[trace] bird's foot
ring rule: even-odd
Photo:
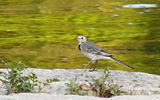
[[[90,68],[89,72],[98,71],[94,69],[92,71]]]

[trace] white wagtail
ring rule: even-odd
[[[79,49],[82,53],[82,54],[92,60],[92,64],[90,70],[88,71],[95,71],[96,66],[98,62],[98,60],[103,59],[107,59],[112,60],[116,62],[132,69],[134,69],[134,68],[116,59],[110,54],[105,51],[98,46],[92,42],[88,41],[88,39],[84,36],[78,36],[78,37],[74,39],[77,39],[79,42]],[[95,60],[96,61],[95,65],[94,65]],[[92,70],[93,64],[94,66],[94,67]]]

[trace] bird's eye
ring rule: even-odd
[[[84,37],[80,38],[83,39],[83,38]]]

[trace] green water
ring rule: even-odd
[[[97,68],[100,69],[109,66],[113,69],[129,71],[147,72],[148,73],[160,74],[160,7],[155,8],[143,8],[139,9],[123,8],[119,5],[138,3],[147,3],[156,4],[160,6],[160,0],[1,0],[0,3],[0,58],[2,58],[7,62],[16,61],[20,61],[25,63],[31,67],[38,68],[45,68],[49,69],[60,68],[84,68],[84,64],[88,64],[89,60],[88,58],[84,57],[78,49],[78,41],[73,39],[79,35],[83,35],[87,36],[90,41],[94,42],[108,52],[112,54],[116,58],[136,68],[137,69],[132,70],[118,64],[112,61],[107,60],[103,60],[99,61]],[[2,68],[2,64],[0,64],[1,69]]]

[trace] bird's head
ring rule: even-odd
[[[87,42],[89,40],[84,36],[78,36],[78,37],[74,39],[76,39],[80,42],[79,43]]]

